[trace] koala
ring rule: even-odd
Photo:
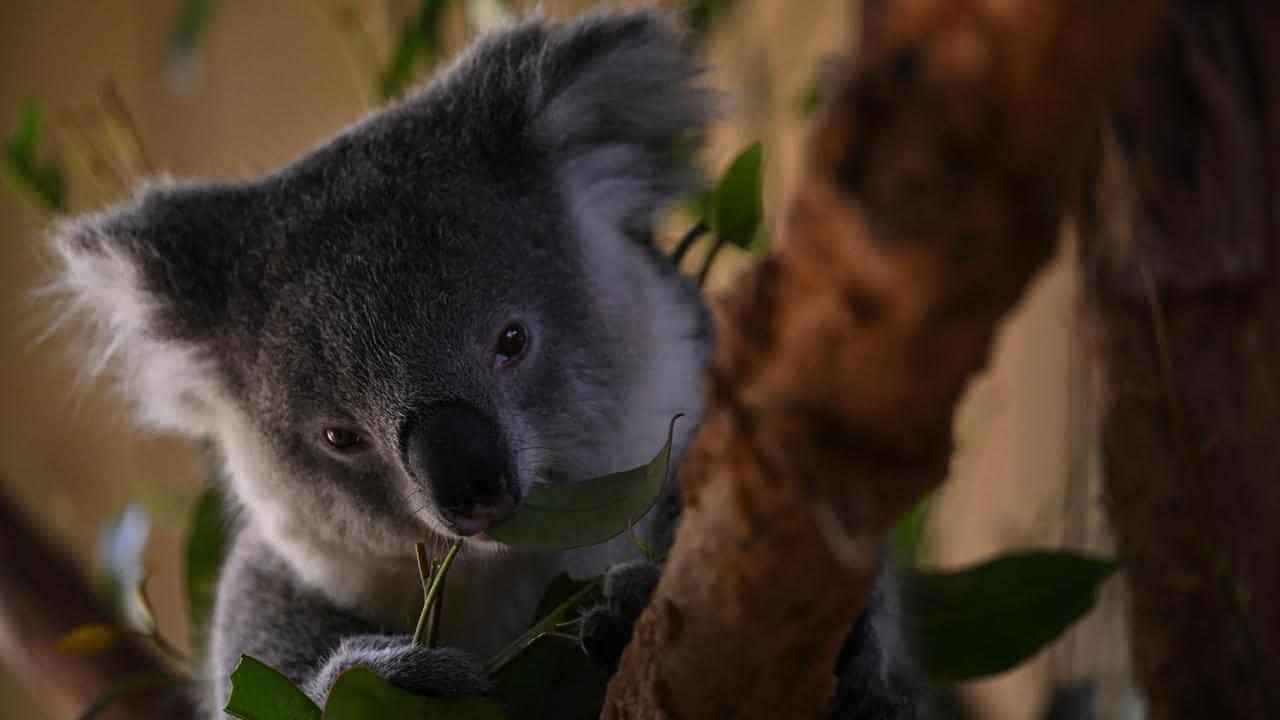
[[[320,703],[341,671],[363,665],[405,689],[444,697],[485,691],[479,664],[527,629],[541,593],[557,574],[596,574],[634,554],[631,537],[575,551],[549,552],[502,546],[484,533],[512,513],[535,484],[572,482],[643,464],[663,445],[671,417],[683,413],[674,447],[678,456],[700,412],[702,367],[710,345],[708,316],[695,287],[666,262],[652,242],[655,215],[697,180],[688,162],[713,108],[686,40],[666,17],[652,12],[595,15],[561,26],[533,18],[483,38],[425,87],[403,101],[369,116],[281,170],[247,182],[155,181],[118,207],[71,221],[56,232],[61,286],[72,312],[89,320],[98,341],[89,365],[114,364],[141,425],[212,440],[224,467],[222,480],[238,521],[217,593],[206,667],[206,706],[212,716],[226,703],[229,674],[243,653],[273,665]],[[413,548],[421,540],[438,553],[459,536],[468,538],[450,574],[438,648],[414,647],[409,636],[422,601]],[[671,523],[671,514],[654,511],[639,530],[660,538]]]
[[[656,565],[633,561],[635,542],[627,535],[595,547],[557,553],[504,546],[484,534],[514,512],[536,484],[574,482],[643,464],[663,445],[670,419],[680,413],[672,456],[679,457],[701,415],[703,368],[711,347],[710,319],[698,292],[654,246],[656,214],[698,181],[688,161],[713,114],[713,100],[684,37],[663,14],[640,12],[595,15],[559,26],[534,18],[482,38],[434,81],[403,101],[369,116],[281,170],[248,182],[153,182],[119,207],[68,222],[54,234],[61,270],[56,283],[71,314],[88,320],[97,341],[86,362],[92,371],[113,363],[142,426],[211,440],[222,461],[222,483],[235,517],[234,539],[221,576],[204,672],[204,712],[216,717],[227,700],[229,675],[242,654],[276,667],[320,705],[342,671],[363,666],[409,691],[445,697],[484,693],[489,687],[479,665],[528,628],[543,590],[557,575],[605,575],[604,602],[581,620],[583,647],[606,670],[614,666],[659,576]],[[857,622],[839,661],[832,717],[858,720],[955,716],[932,712],[897,626],[892,571],[886,568],[870,610]],[[414,647],[410,635],[422,602],[413,545],[425,541],[438,555],[459,536],[467,539],[449,576],[437,648]],[[648,545],[664,547],[677,519],[671,483],[665,498],[638,526]]]

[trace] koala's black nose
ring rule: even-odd
[[[509,516],[520,499],[519,490],[511,468],[509,450],[496,423],[476,408],[460,403],[427,405],[406,427],[404,452],[408,467],[431,495],[443,520],[462,536],[482,532]]]

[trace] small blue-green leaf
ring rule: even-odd
[[[477,33],[489,32],[512,23],[515,17],[509,5],[508,0],[466,0],[466,13],[468,21],[473,31]]]
[[[39,154],[44,134],[45,123],[43,107],[37,100],[27,100],[21,108],[17,126],[6,142],[4,161],[5,174],[20,190],[29,194],[43,207],[54,212],[64,210],[66,201],[66,182],[61,166],[52,160],[41,161]]]
[[[956,682],[991,675],[1010,669],[1038,652],[1094,606],[1101,583],[1116,570],[1116,564],[1110,560],[1064,552],[1035,551],[1007,555],[958,572],[905,572],[903,578],[905,619],[925,670],[937,681]]]
[[[151,529],[150,517],[139,503],[130,503],[126,508],[103,528],[99,537],[98,548],[99,560],[106,574],[108,593],[116,610],[129,628],[145,633],[153,632],[156,625],[143,589],[146,578],[144,563],[144,553]]]
[[[489,537],[510,545],[556,549],[566,549],[602,543],[624,532],[635,522],[645,515],[660,496],[667,478],[673,430],[677,417],[672,418],[665,443],[651,462],[636,468],[577,483],[535,486],[510,519],[488,531]]]
[[[169,37],[167,74],[171,89],[180,92],[189,92],[195,85],[200,76],[203,46],[216,8],[216,0],[185,0],[178,15]]]
[[[762,182],[763,152],[761,143],[755,143],[744,150],[734,159],[722,177],[714,192],[708,224],[722,241],[745,250],[752,250],[756,243],[756,237],[763,218]]]
[[[231,693],[223,711],[241,720],[319,720],[322,712],[306,695],[278,671],[249,656],[242,656],[230,677],[231,683]]]
[[[226,553],[227,539],[227,523],[223,511],[223,499],[219,492],[210,487],[201,496],[193,509],[186,545],[186,587],[193,647],[199,649],[205,647],[208,624],[214,601],[219,574]]]
[[[435,698],[418,696],[396,687],[364,668],[355,668],[341,674],[330,692],[322,717],[326,720],[373,720],[403,718],[420,718],[424,720],[505,720],[506,715],[500,703],[486,698]]]

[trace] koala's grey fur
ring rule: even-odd
[[[451,575],[439,650],[412,649],[407,636],[421,601],[412,545],[425,540],[439,552],[454,535],[406,457],[405,425],[424,407],[461,403],[496,426],[520,494],[536,482],[564,483],[642,464],[662,445],[670,416],[687,414],[677,452],[696,421],[701,400],[699,376],[709,343],[707,317],[694,288],[664,263],[649,241],[655,213],[691,185],[688,154],[708,118],[710,104],[684,40],[660,15],[639,13],[594,16],[559,27],[535,19],[486,37],[421,92],[362,121],[288,167],[251,183],[154,183],[121,207],[69,223],[58,234],[63,286],[74,310],[98,325],[100,363],[117,357],[125,388],[145,425],[215,439],[239,523],[218,592],[208,667],[208,708],[225,703],[228,673],[243,652],[275,666],[321,701],[337,672],[362,664],[411,689],[446,695],[477,691],[485,684],[475,665],[527,628],[539,594],[556,574],[599,572],[631,553],[628,537],[597,548],[557,554],[507,548],[485,540],[467,543]],[[494,337],[514,318],[525,324],[532,341],[517,367],[495,366]],[[360,428],[370,448],[355,459],[336,456],[324,446],[324,430],[333,424]]]

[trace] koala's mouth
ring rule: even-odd
[[[518,491],[505,491],[484,502],[467,505],[441,508],[441,519],[451,532],[459,536],[466,537],[479,535],[505,521],[515,512],[520,500]]]

